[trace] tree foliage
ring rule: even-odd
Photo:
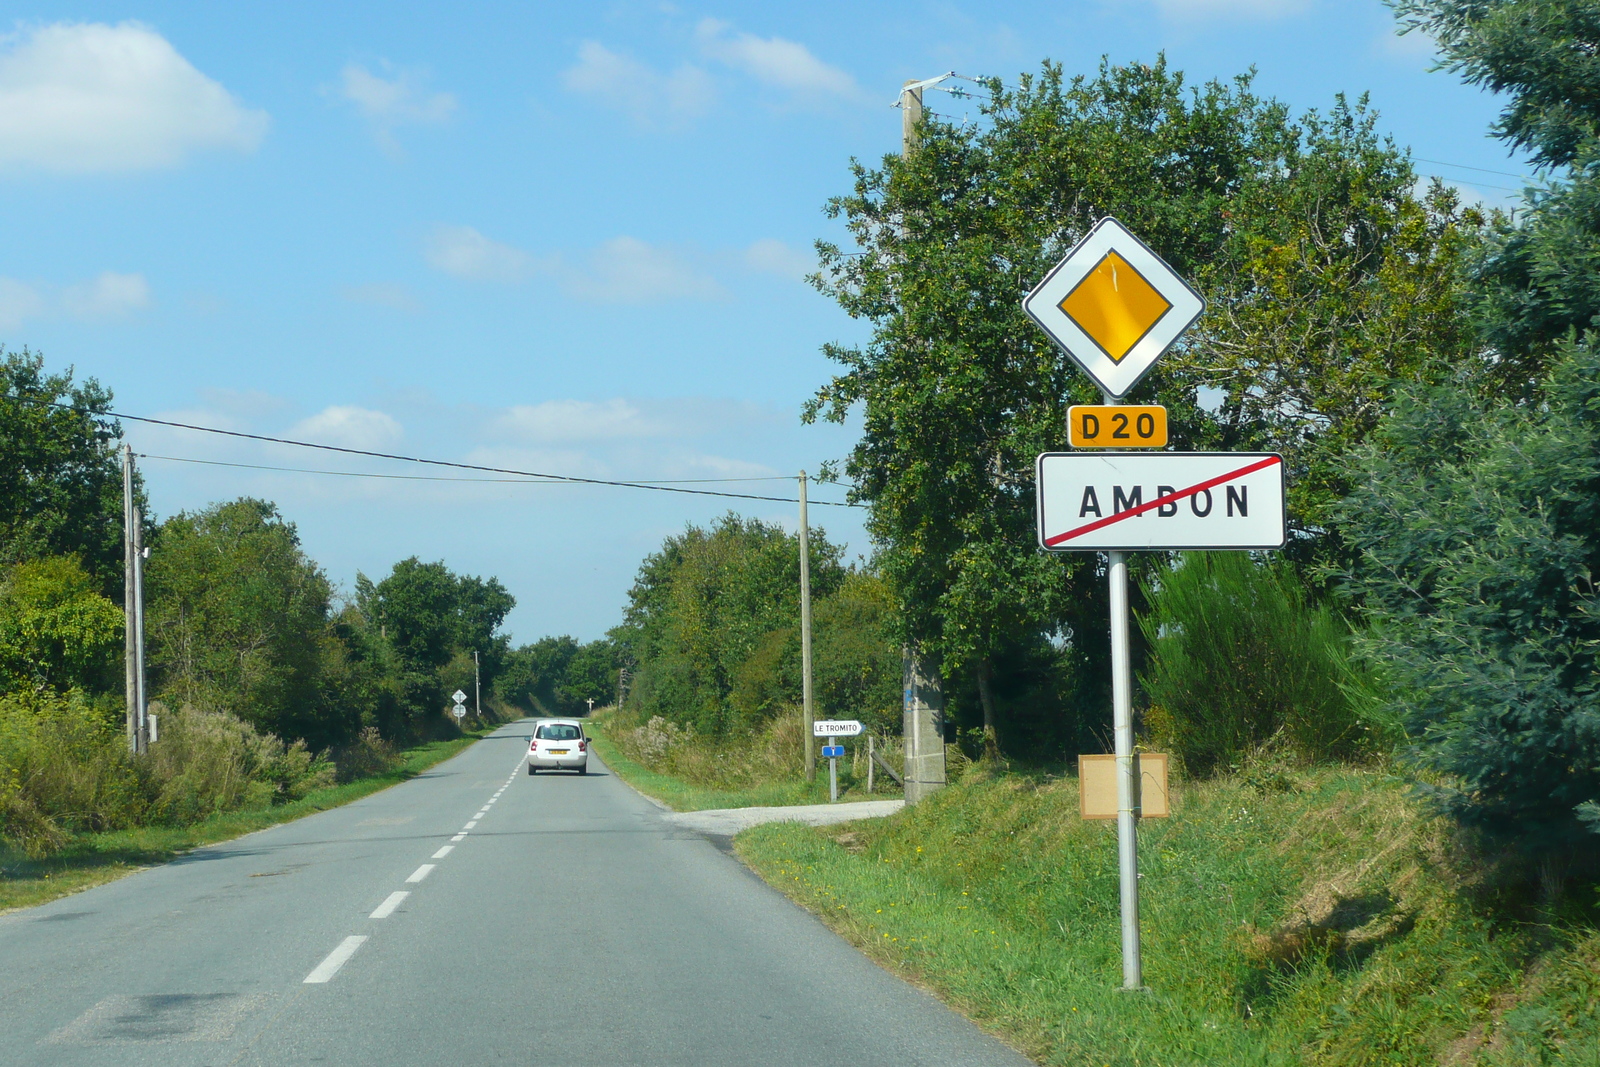
[[[28,351],[9,352],[0,347],[0,566],[48,556],[76,555],[94,580],[98,591],[120,602],[123,564],[122,477],[116,450],[121,426],[106,415],[112,395],[93,379],[74,385],[71,369],[57,374],[45,373],[43,357]]]
[[[1403,23],[1436,39],[1443,53],[1442,66],[1509,98],[1494,131],[1511,145],[1528,151],[1549,177],[1512,215],[1499,217],[1472,277],[1478,326],[1492,363],[1487,388],[1527,396],[1537,391],[1544,370],[1560,343],[1575,332],[1593,328],[1600,313],[1600,62],[1600,3],[1595,0],[1402,0],[1395,5]]]
[[[193,513],[180,513],[159,526],[146,569],[147,639],[156,692],[169,694],[176,703],[231,712],[264,732],[326,744],[353,734],[354,722],[329,722],[318,681],[327,658],[335,655],[328,626],[332,588],[319,567],[302,551],[294,525],[283,520],[272,503],[243,497]]]
[[[14,564],[0,581],[0,693],[48,687],[62,693],[76,689],[90,694],[113,690],[122,679],[123,612],[99,591],[94,580],[73,556],[53,556]]]
[[[633,696],[645,713],[692,725],[704,733],[723,734],[752,724],[748,719],[768,705],[745,705],[742,716],[731,700],[738,672],[772,633],[793,627],[799,617],[799,539],[777,525],[729,514],[707,529],[691,526],[644,560],[630,593],[623,624],[611,634],[636,666]],[[821,600],[836,591],[846,576],[838,550],[819,529],[810,538],[810,573],[814,598]]]
[[[1434,792],[1455,815],[1538,852],[1570,848],[1585,812],[1600,826],[1600,605],[1594,578],[1600,571],[1600,354],[1593,341],[1566,344],[1538,406],[1500,402],[1486,409],[1468,383],[1409,393],[1361,456],[1360,486],[1347,503],[1346,519],[1361,550],[1352,578],[1366,598],[1374,655],[1388,665],[1407,714],[1417,758],[1453,776]]]
[[[1288,454],[1296,525],[1325,533],[1328,506],[1343,494],[1334,458],[1376,422],[1392,380],[1424,377],[1432,360],[1461,346],[1455,311],[1457,264],[1475,223],[1441,189],[1419,199],[1408,160],[1374,132],[1374,116],[1358,102],[1292,121],[1283,105],[1254,95],[1250,76],[1193,88],[1160,63],[1115,67],[1069,80],[1052,64],[1013,89],[992,83],[977,125],[928,118],[915,151],[875,169],[855,164],[853,192],[830,201],[829,214],[844,218],[856,247],[820,243],[820,289],[873,328],[866,345],[825,349],[844,368],[812,401],[806,417],[842,420],[859,408],[864,432],[844,465],[855,498],[872,505],[868,528],[881,548],[877,562],[900,604],[904,637],[934,643],[949,674],[993,675],[997,659],[1064,637],[1079,680],[1076,696],[1099,717],[1107,668],[1104,579],[1093,556],[1045,556],[1035,547],[1033,465],[1035,454],[1062,446],[1064,407],[1099,399],[1090,384],[1022,313],[1020,299],[1099,218],[1114,214],[1205,293],[1212,309],[1191,336],[1133,395],[1169,407],[1177,447],[1276,448]]]
[[[615,647],[608,638],[582,644],[568,635],[550,636],[512,650],[507,654],[505,667],[496,684],[496,694],[499,699],[539,715],[556,716],[581,716],[589,711],[588,699],[603,707],[614,702],[618,683],[617,670],[620,665]]]

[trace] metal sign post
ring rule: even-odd
[[[1204,298],[1154,252],[1116,220],[1108,217],[1096,224],[1023,300],[1024,311],[1100,386],[1105,407],[1074,407],[1069,414],[1069,438],[1076,448],[1160,447],[1166,445],[1166,412],[1158,406],[1119,411],[1120,402],[1205,308]],[[1123,972],[1123,989],[1142,990],[1137,849],[1139,774],[1134,745],[1126,550],[1151,546],[1137,539],[1171,537],[1179,526],[1192,533],[1189,522],[1171,523],[1180,502],[1225,482],[1230,472],[1183,470],[1198,481],[1180,479],[1176,471],[1142,471],[1138,481],[1122,468],[1130,460],[1154,457],[1115,452],[1095,455],[1040,456],[1038,467],[1038,527],[1041,548],[1051,551],[1106,550],[1109,593]],[[1203,537],[1224,527],[1220,519],[1200,529]],[[1079,490],[1075,503],[1063,477]],[[1143,476],[1152,481],[1146,498]]]
[[[835,738],[850,736],[856,736],[863,732],[863,724],[856,720],[815,720],[812,732],[814,737]],[[836,744],[824,744],[821,755],[829,760],[830,802],[838,802],[837,760],[845,755],[844,746]]]

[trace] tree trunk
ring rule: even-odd
[[[977,682],[983,714],[983,759],[999,759],[999,752],[991,687],[992,671],[992,664],[988,656],[983,656],[977,664]]]

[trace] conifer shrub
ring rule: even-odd
[[[1239,765],[1265,746],[1278,746],[1299,757],[1313,760],[1353,756],[1374,742],[1374,724],[1364,720],[1350,684],[1354,670],[1347,650],[1348,628],[1330,609],[1311,603],[1293,572],[1237,552],[1183,553],[1175,567],[1154,574],[1146,590],[1150,610],[1138,619],[1150,651],[1141,683],[1151,707],[1145,719],[1155,742],[1180,757],[1190,774],[1204,775]]]

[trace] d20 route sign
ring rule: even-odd
[[[1042,548],[1055,551],[1209,549],[1274,549],[1287,541],[1283,459],[1275,453],[1045,453],[1037,459],[1038,535]]]
[[[1024,311],[1109,395],[1119,398],[1127,393],[1204,310],[1205,300],[1161,258],[1115,219],[1108,216],[1100,221],[1023,300]]]

